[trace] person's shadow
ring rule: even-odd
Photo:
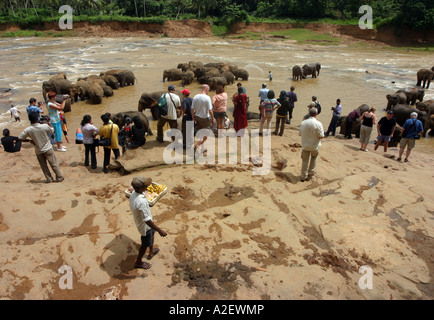
[[[137,276],[137,269],[134,268],[135,263],[139,251],[140,245],[125,235],[122,234],[115,237],[111,242],[106,245],[104,249],[105,251],[109,250],[114,254],[109,256],[100,264],[100,268],[104,271],[108,273],[111,278],[115,278],[121,280],[126,280],[135,279]]]

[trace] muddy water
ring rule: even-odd
[[[92,105],[85,102],[74,103],[72,112],[66,114],[71,133],[75,131],[84,114],[91,114],[96,125],[100,124],[100,115],[105,112],[115,113],[120,111],[137,110],[138,100],[143,92],[166,90],[169,83],[162,83],[163,69],[176,68],[178,63],[192,61],[213,62],[217,61],[230,62],[248,70],[250,74],[249,80],[243,83],[252,102],[251,111],[255,111],[259,89],[264,82],[278,94],[282,90],[288,90],[294,84],[298,98],[294,111],[294,124],[298,124],[305,114],[312,95],[317,95],[324,111],[318,118],[327,129],[331,116],[330,108],[334,105],[337,98],[341,98],[344,114],[349,113],[356,107],[364,103],[375,106],[381,111],[386,105],[385,95],[401,88],[415,85],[417,69],[431,67],[434,55],[420,52],[411,52],[370,48],[357,48],[345,46],[327,46],[299,45],[289,42],[244,41],[217,39],[200,39],[80,38],[55,39],[26,38],[22,39],[0,39],[0,88],[12,88],[10,94],[0,98],[0,128],[8,127],[17,135],[27,122],[20,124],[10,123],[10,115],[7,111],[10,104],[17,104],[26,121],[25,107],[30,97],[42,100],[41,89],[42,82],[54,74],[65,71],[71,81],[112,68],[124,68],[133,70],[139,82],[134,86],[116,90],[113,97],[105,98],[102,105]],[[301,65],[311,62],[319,62],[323,65],[318,79],[308,79],[301,82],[292,82],[291,71],[293,65]],[[434,153],[434,140],[423,140],[418,143],[418,150]],[[196,81],[188,87],[193,95],[199,92],[200,85]],[[426,100],[434,98],[434,86],[426,92]],[[230,96],[236,91],[236,85],[230,85],[226,90]],[[267,80],[268,70],[273,72],[273,82]],[[179,81],[173,83],[179,92],[182,88]],[[149,110],[146,115],[151,119]],[[157,127],[154,121],[152,127]]]

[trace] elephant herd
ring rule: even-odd
[[[101,72],[100,75],[92,75],[78,79],[75,83],[68,80],[65,72],[51,77],[48,81],[44,81],[42,85],[42,93],[45,100],[49,91],[53,91],[60,95],[68,94],[70,97],[67,101],[65,108],[65,112],[71,111],[71,104],[79,100],[88,100],[93,104],[101,104],[103,97],[110,97],[114,95],[113,89],[115,90],[125,86],[134,85],[137,80],[133,72],[125,69],[113,69],[105,72]]]
[[[164,70],[163,75],[163,81],[181,81],[182,86],[190,85],[195,79],[201,84],[208,84],[211,90],[215,90],[218,85],[226,85],[233,84],[236,80],[241,79],[247,81],[249,77],[249,74],[247,70],[238,68],[238,65],[220,62],[218,63],[210,63],[204,64],[200,62],[191,61],[187,63],[181,63],[175,68]]]
[[[317,62],[318,63],[312,63],[303,65],[303,67],[296,65],[293,67],[292,72],[293,80],[300,81],[307,78],[307,76],[312,75],[312,78],[316,78],[319,75],[321,67],[321,64]]]

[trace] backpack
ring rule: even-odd
[[[315,102],[317,110],[318,110],[318,116],[321,112],[321,105],[317,102]]]
[[[165,94],[163,94],[158,101],[157,105],[157,109],[161,117],[162,116],[166,116],[168,113],[168,108],[167,101],[165,97]]]

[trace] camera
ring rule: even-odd
[[[42,106],[43,102],[41,101],[40,100],[37,104],[39,105],[37,106]]]
[[[63,95],[63,99],[65,100],[71,97],[69,96],[71,95],[65,94],[67,95]]]
[[[41,115],[40,118],[39,122],[42,124],[47,123],[50,121],[50,117],[46,115]]]

